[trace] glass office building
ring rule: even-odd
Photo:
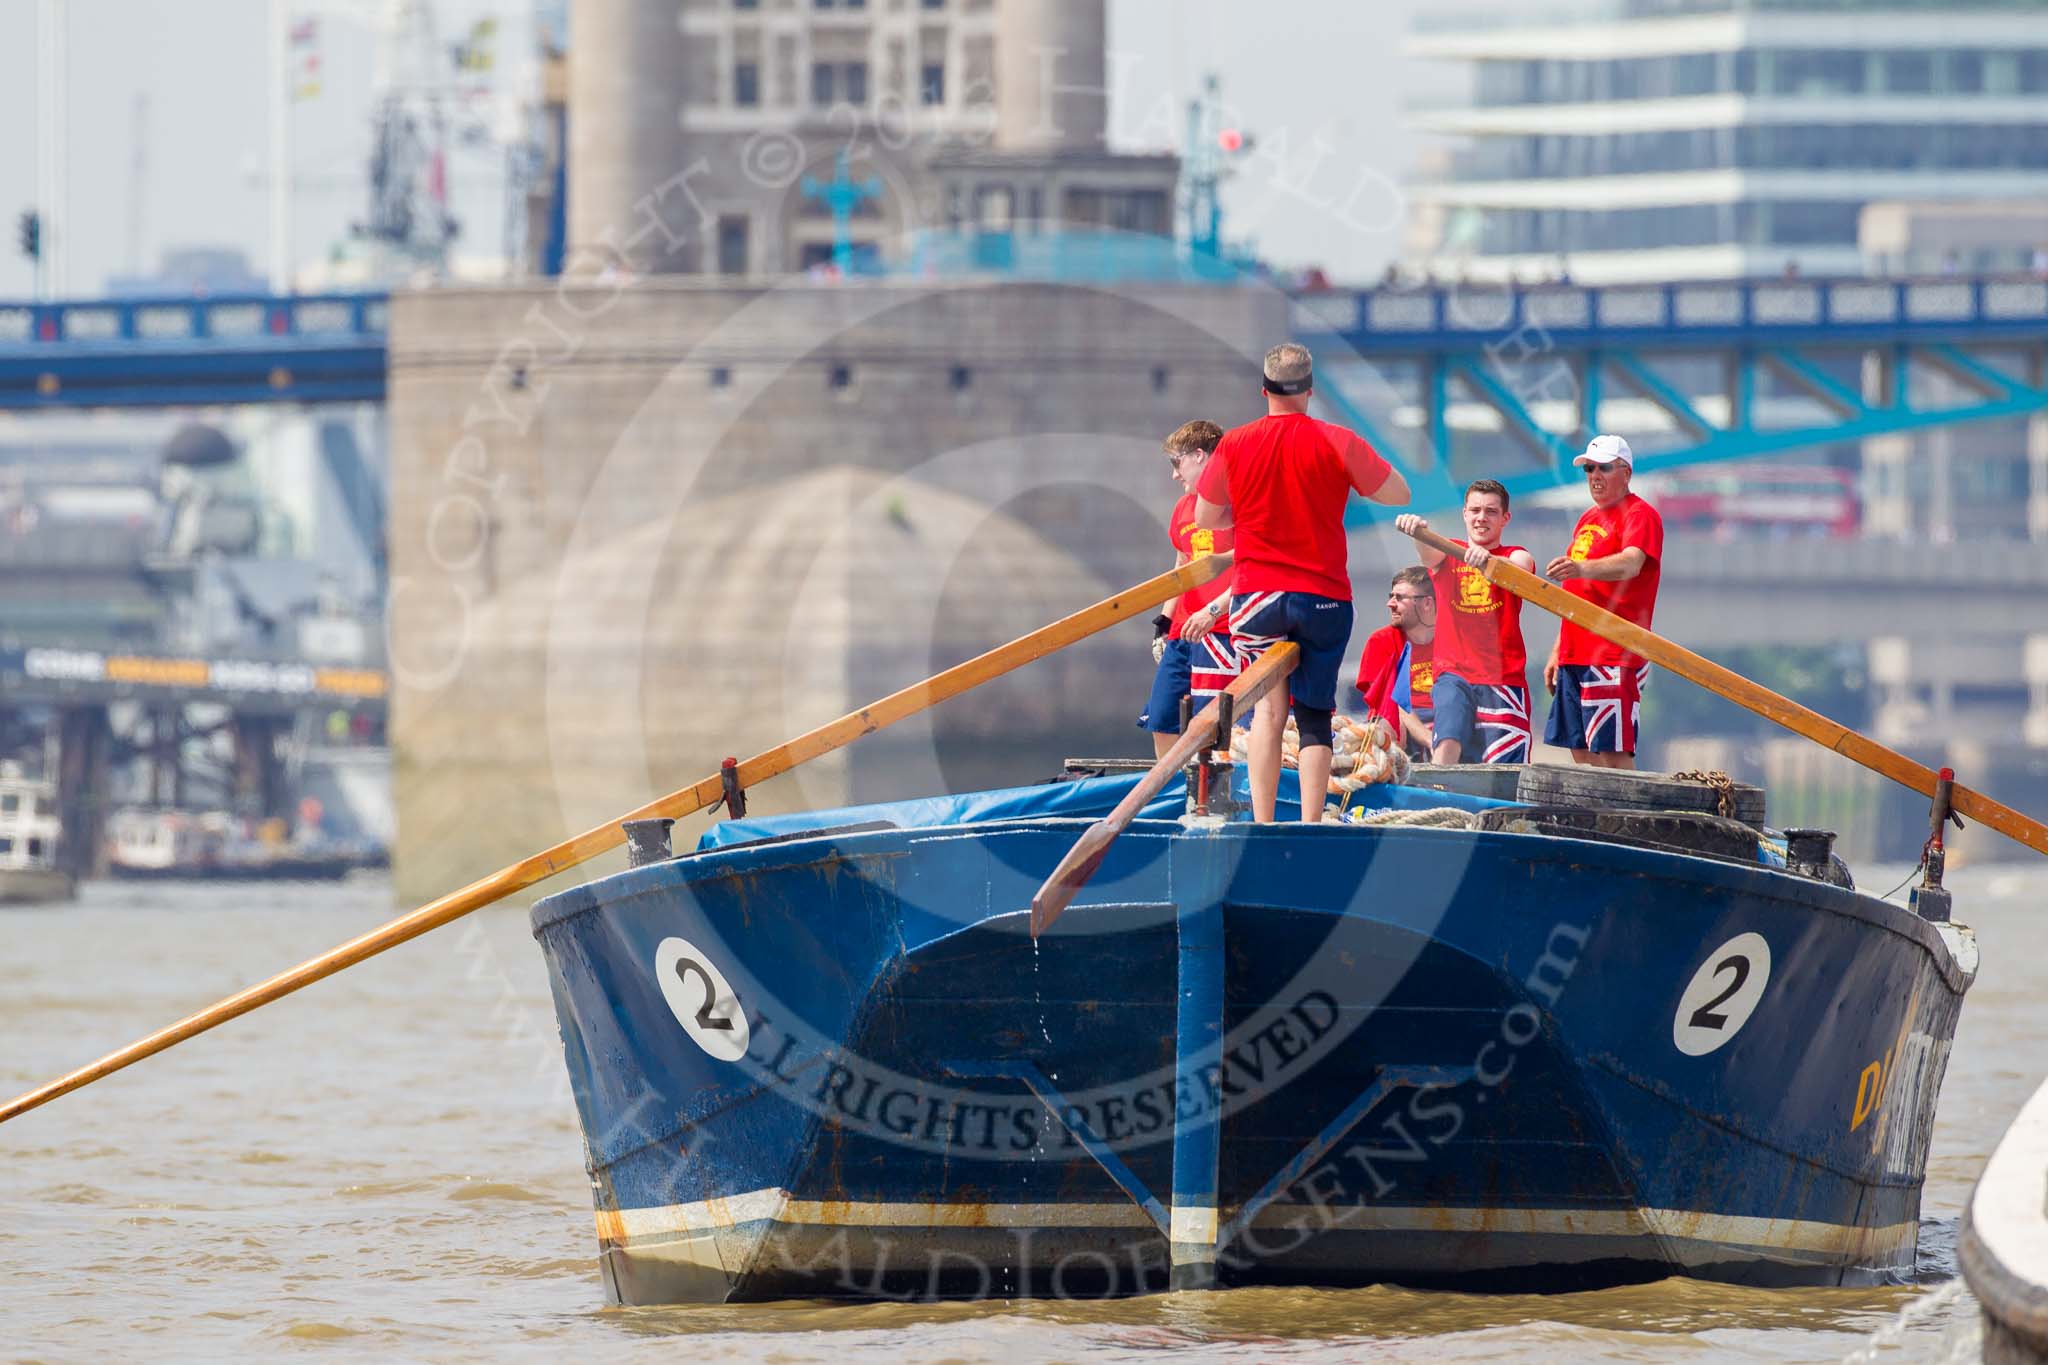
[[[1478,17],[1436,18],[1409,38],[1410,55],[1469,66],[1469,97],[1453,106],[1415,112],[1418,129],[1451,138],[1456,149],[1432,181],[1412,188],[1419,214],[1437,226],[1430,265],[1441,275],[1548,277],[1566,267],[1580,281],[1689,278],[1859,272],[1858,219],[1873,201],[1975,202],[2048,198],[2048,0],[1973,0],[1966,4],[1861,0],[1626,0],[1552,15],[1502,6]],[[1957,265],[1992,269],[2010,263],[1985,260]]]

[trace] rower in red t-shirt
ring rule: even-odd
[[[1237,674],[1234,646],[1223,621],[1227,614],[1232,573],[1227,572],[1178,596],[1155,621],[1154,657],[1156,668],[1150,696],[1137,724],[1152,734],[1156,757],[1164,755],[1181,731],[1181,699],[1193,695],[1198,706],[1230,684]],[[1172,478],[1186,491],[1173,510],[1168,527],[1178,567],[1205,555],[1232,550],[1232,532],[1199,527],[1195,521],[1195,482],[1224,433],[1215,423],[1196,419],[1177,429],[1164,443]]]
[[[1578,521],[1568,553],[1551,560],[1544,571],[1568,591],[1647,629],[1651,625],[1661,574],[1663,527],[1660,513],[1628,489],[1632,475],[1632,450],[1621,436],[1598,435],[1573,463],[1584,470],[1594,504]],[[1634,768],[1641,692],[1648,673],[1647,661],[1567,621],[1545,667],[1545,680],[1554,697],[1546,728],[1546,742],[1571,749],[1575,763],[1617,768]]]
[[[1470,539],[1452,542],[1465,548],[1462,561],[1423,545],[1418,547],[1424,566],[1430,570],[1436,598],[1433,759],[1437,764],[1529,762],[1532,724],[1526,672],[1526,653],[1520,626],[1521,598],[1492,583],[1482,571],[1489,556],[1498,554],[1532,573],[1535,561],[1523,547],[1502,544],[1501,535],[1511,516],[1508,490],[1496,480],[1482,479],[1467,485],[1462,516]],[[1408,513],[1395,520],[1404,535],[1427,525],[1426,520]]]
[[[1369,712],[1385,720],[1413,755],[1426,758],[1430,752],[1434,669],[1435,599],[1430,575],[1420,565],[1406,567],[1393,576],[1387,601],[1391,623],[1371,634],[1365,643],[1356,685]]]
[[[1262,377],[1269,415],[1227,434],[1197,485],[1199,525],[1213,529],[1233,528],[1237,538],[1230,625],[1241,669],[1280,640],[1294,640],[1302,649],[1289,689],[1300,737],[1299,772],[1302,820],[1319,823],[1327,794],[1337,684],[1353,618],[1344,521],[1345,505],[1353,492],[1382,505],[1403,505],[1409,497],[1406,481],[1357,434],[1306,415],[1313,388],[1312,359],[1306,348],[1289,342],[1266,353]],[[1275,690],[1258,702],[1246,761],[1255,818],[1269,824],[1275,816],[1288,697]]]

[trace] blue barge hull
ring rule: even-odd
[[[1753,1283],[1857,1284],[1911,1274],[1933,1106],[1976,953],[1968,935],[1872,898],[1773,869],[1578,839],[1457,829],[1137,822],[1051,934],[1034,947],[1027,930],[1029,896],[1086,825],[1129,788],[1117,779],[804,818],[853,830],[707,850],[568,890],[535,906],[586,1141],[604,1276],[613,1299],[630,1304],[828,1296],[1090,1295],[1265,1282],[1578,1289],[1680,1273]],[[1378,789],[1379,803],[1489,805],[1476,799]],[[782,832],[788,820],[721,827],[707,842]]]

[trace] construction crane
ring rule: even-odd
[[[1212,72],[1204,78],[1201,93],[1189,103],[1182,181],[1182,213],[1191,254],[1223,259],[1221,186],[1234,172],[1234,162],[1253,148],[1252,136],[1228,122],[1221,97],[1220,78]]]

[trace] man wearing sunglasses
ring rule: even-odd
[[[1233,642],[1224,622],[1233,574],[1232,570],[1175,598],[1154,621],[1153,655],[1157,666],[1150,696],[1137,724],[1152,734],[1156,758],[1164,755],[1181,731],[1181,699],[1192,695],[1198,708],[1238,676]],[[1234,543],[1229,529],[1214,530],[1197,526],[1195,484],[1224,434],[1216,423],[1198,420],[1186,423],[1165,440],[1165,450],[1172,478],[1185,491],[1169,518],[1169,536],[1176,552],[1176,569],[1204,555],[1230,551]]]
[[[1660,581],[1664,531],[1660,513],[1630,489],[1634,456],[1625,438],[1601,433],[1574,462],[1584,472],[1593,505],[1579,518],[1568,552],[1551,560],[1544,572],[1571,593],[1647,629],[1651,626]],[[1647,661],[1572,623],[1565,622],[1544,669],[1545,683],[1554,695],[1546,730],[1546,742],[1570,750],[1576,764],[1622,769],[1634,768],[1641,694],[1649,672]]]
[[[1428,571],[1417,565],[1405,568],[1395,575],[1386,601],[1391,622],[1373,633],[1366,641],[1356,684],[1368,712],[1387,720],[1413,756],[1426,759],[1431,750],[1433,709],[1431,698],[1434,677],[1435,595]]]

